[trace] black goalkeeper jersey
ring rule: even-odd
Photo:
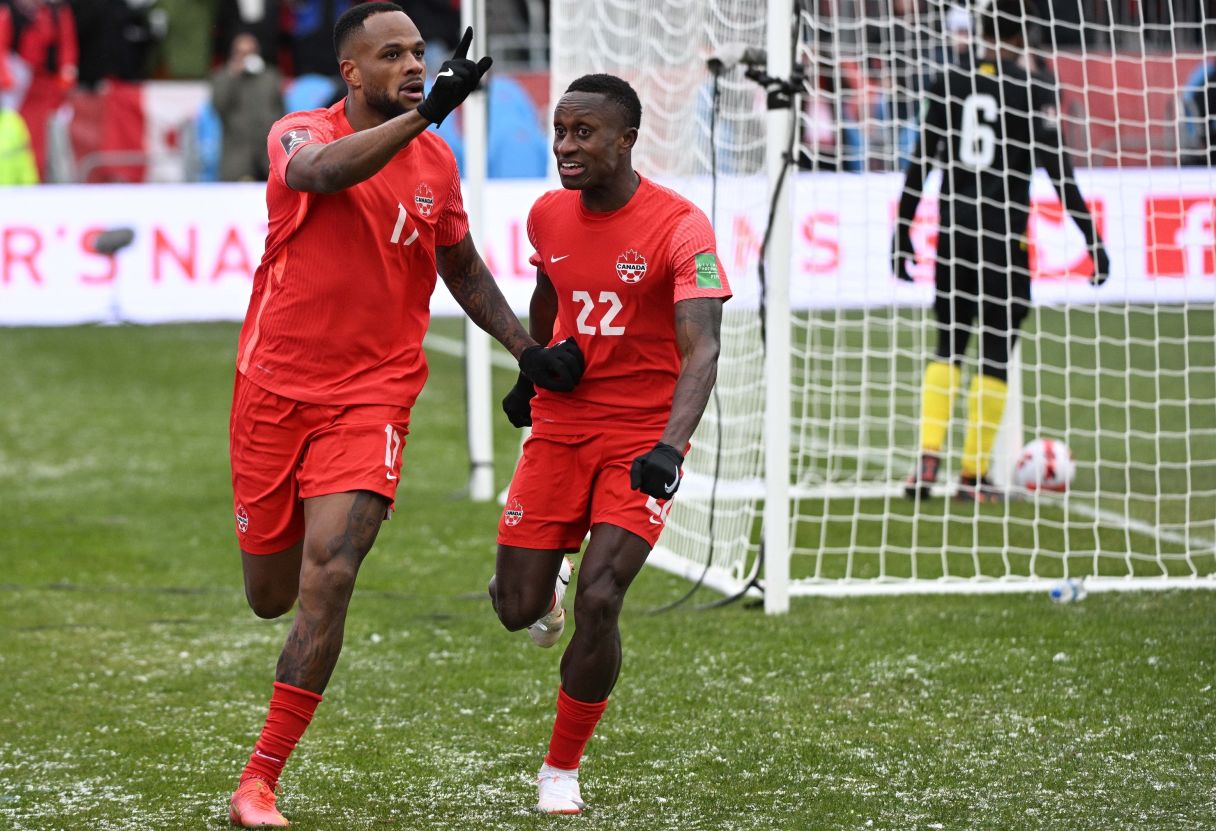
[[[972,248],[979,238],[1007,240],[1011,247],[1024,239],[1030,211],[1030,185],[1037,151],[1059,152],[1055,80],[1045,76],[1031,76],[1026,70],[1009,61],[988,60],[948,67],[929,89],[924,124],[926,153],[944,170],[939,199],[940,233],[952,237],[955,250]],[[983,245],[984,259],[990,263],[1004,246]]]

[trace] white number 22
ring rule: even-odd
[[[609,306],[603,313],[599,321],[598,334],[618,336],[625,334],[625,327],[611,325],[614,319],[623,307],[618,295],[611,291],[602,291],[599,295],[599,303]],[[597,334],[597,328],[587,321],[597,304],[590,293],[585,291],[573,291],[572,300],[583,305],[577,319],[576,324],[579,333],[591,335]]]

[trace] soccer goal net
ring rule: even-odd
[[[1034,177],[1024,241],[1032,303],[1009,358],[999,434],[969,447],[968,426],[985,423],[970,391],[978,384],[982,318],[944,393],[948,406],[936,483],[914,501],[903,484],[921,457],[927,368],[935,358],[935,239],[938,233],[940,173],[928,178],[911,233],[915,251],[910,283],[894,279],[890,254],[897,202],[935,81],[951,63],[978,62],[985,53],[977,5],[926,0],[849,0],[773,3],[745,0],[555,0],[552,9],[552,83],[555,99],[572,79],[587,72],[611,72],[631,80],[644,103],[636,169],[685,193],[709,213],[736,296],[727,304],[718,383],[686,464],[686,476],[653,562],[724,592],[762,589],[769,611],[782,611],[788,594],[1026,590],[1063,577],[1084,577],[1090,590],[1216,584],[1216,178],[1212,173],[1216,71],[1203,57],[1213,46],[1199,3],[1157,4],[1162,18],[1145,19],[1147,3],[1039,0],[1026,29],[1025,69],[1049,81],[1053,118],[1111,260],[1110,280],[1095,289],[1086,242],[1042,170]],[[1075,459],[1075,475],[1061,492],[1020,488],[1022,446],[1036,437],[1062,441]],[[974,108],[958,122],[973,175],[990,161],[996,112]],[[969,452],[992,484],[992,501],[960,500],[957,486]],[[983,231],[1013,236],[1018,206],[1011,195],[1003,224]],[[983,263],[955,250],[960,265],[981,270]],[[770,106],[793,98],[785,120]]]

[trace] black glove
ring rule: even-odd
[[[649,452],[633,460],[630,473],[631,487],[657,499],[670,499],[677,492],[680,482],[680,467],[684,459],[683,455],[674,448],[659,441]]]
[[[521,373],[515,385],[502,400],[502,408],[513,427],[519,428],[532,425],[531,408],[531,400],[536,394],[534,384],[526,376]]]
[[[584,370],[584,358],[578,345],[572,336],[565,340],[548,348],[537,345],[525,349],[519,359],[520,372],[538,387],[559,392],[572,391],[581,378]]]
[[[1110,272],[1110,259],[1102,240],[1097,240],[1095,244],[1091,249],[1091,256],[1094,267],[1094,272],[1090,280],[1091,284],[1096,287],[1100,286],[1108,279]]]
[[[468,27],[450,59],[443,63],[433,82],[430,92],[417,108],[418,114],[437,126],[478,87],[481,79],[492,64],[492,57],[484,56],[476,63],[466,58],[472,39],[472,28]]]
[[[914,282],[914,278],[909,272],[907,266],[914,262],[915,256],[910,237],[897,230],[892,241],[892,270],[897,279],[907,282]]]

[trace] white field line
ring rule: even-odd
[[[1119,527],[1153,537],[1159,540],[1176,544],[1189,551],[1195,548],[1216,551],[1216,541],[1194,534],[1188,536],[1172,531],[1159,528],[1151,523],[1127,517],[1117,512],[1098,507],[1094,507],[1074,499],[1056,499],[1057,503],[1063,506],[1066,513],[1073,512],[1079,513],[1091,519],[1097,519],[1101,524]]]
[[[1101,507],[1092,507],[1073,495],[1066,498],[1052,498],[1053,504],[1061,506],[1065,513],[1078,513],[1089,520],[1097,520],[1105,526],[1127,530],[1150,537],[1161,543],[1172,543],[1190,551],[1216,551],[1216,541],[1197,534],[1187,535],[1154,526],[1153,522],[1144,522]],[[864,462],[872,462],[880,466],[887,460],[885,451],[868,447],[851,450],[849,454]],[[874,495],[882,495],[883,490],[899,490],[899,483],[873,484]],[[831,490],[830,484],[817,490]],[[1047,494],[1040,494],[1041,499]]]

